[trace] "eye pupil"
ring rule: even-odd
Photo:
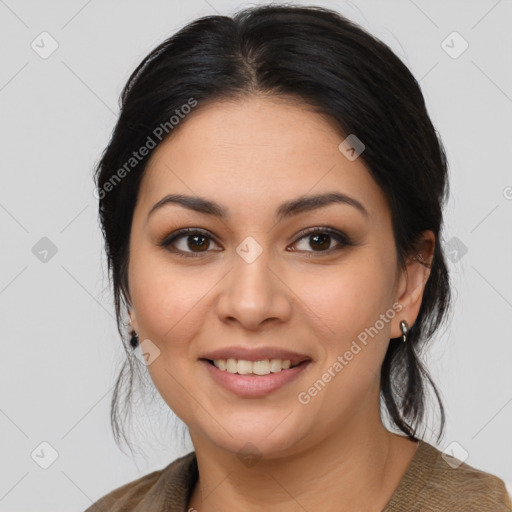
[[[204,244],[204,241],[207,240],[207,237],[203,235],[196,235],[192,236],[189,236],[188,239],[193,239],[193,240],[192,244],[188,244],[189,249],[198,248],[203,249],[208,249],[209,245],[209,243]],[[203,244],[197,241],[201,239],[202,239],[203,243]]]
[[[310,240],[314,240],[314,244],[317,244],[319,239],[320,240],[319,244],[323,247],[318,247],[321,249],[328,249],[330,244],[330,235],[326,234],[315,234],[310,236]]]

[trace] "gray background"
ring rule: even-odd
[[[153,47],[195,17],[214,13],[229,14],[250,3],[217,0],[161,1],[47,1],[0,0],[0,106],[1,110],[0,267],[0,307],[3,356],[0,361],[0,511],[82,511],[96,499],[116,487],[163,466],[192,449],[188,438],[183,443],[178,421],[167,422],[166,407],[139,409],[139,446],[148,454],[131,459],[117,449],[109,428],[109,402],[123,353],[115,325],[93,192],[92,169],[107,142],[116,119],[119,92],[132,70]],[[451,326],[438,336],[429,355],[429,368],[441,390],[447,410],[447,434],[439,446],[466,458],[467,463],[500,476],[512,490],[512,265],[512,181],[511,162],[512,66],[512,4],[511,0],[453,1],[363,1],[310,2],[337,9],[391,46],[420,81],[432,119],[445,144],[449,158],[452,192],[446,215],[445,241],[450,248],[450,265],[456,300]],[[52,40],[42,32],[47,31],[59,46],[52,55],[42,59],[41,52],[51,50]],[[464,42],[451,32],[457,31],[470,46],[460,55]],[[51,462],[52,449],[59,456],[46,470],[40,466]]]

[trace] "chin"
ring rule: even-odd
[[[252,414],[246,410],[229,416],[219,417],[202,426],[201,438],[208,439],[210,443],[241,458],[247,456],[255,458],[275,459],[287,456],[299,449],[300,441],[306,436],[299,428],[292,414],[282,412],[263,415],[256,413]],[[304,426],[304,421],[300,423]],[[225,426],[226,430],[221,427]]]

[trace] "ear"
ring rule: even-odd
[[[134,331],[138,333],[139,331],[138,324],[135,313],[132,307],[129,310],[130,323],[131,327]]]
[[[395,299],[403,308],[393,318],[391,329],[391,338],[397,338],[401,336],[400,321],[406,321],[409,327],[414,324],[418,315],[421,305],[424,291],[426,283],[430,275],[430,267],[433,259],[436,240],[434,233],[430,230],[422,232],[422,237],[418,244],[419,252],[419,258],[412,258],[407,262],[406,269],[401,270],[397,287]]]

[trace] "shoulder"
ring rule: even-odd
[[[421,510],[479,512],[485,511],[500,512],[512,512],[511,500],[504,483],[501,479],[494,475],[475,468],[454,457],[442,452],[426,442],[422,442],[418,471],[423,475],[424,486],[418,490],[417,503],[422,506]]]
[[[85,510],[85,512],[133,512],[137,511],[156,512],[162,510],[167,510],[170,503],[175,504],[180,508],[182,504],[186,505],[189,490],[193,485],[197,476],[197,469],[195,451],[176,459],[163,469],[154,471],[115,489],[102,497]]]

